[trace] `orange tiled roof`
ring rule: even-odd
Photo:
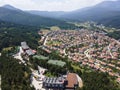
[[[68,85],[65,87],[72,88],[73,88],[75,84],[79,84],[78,83],[77,77],[75,73],[70,73],[67,75]]]

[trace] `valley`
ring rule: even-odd
[[[4,0],[6,1],[0,1],[0,90],[120,90],[120,0],[92,0],[94,1],[86,0],[59,0],[61,1],[53,0],[26,0],[22,2],[22,0],[10,1]]]

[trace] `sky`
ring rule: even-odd
[[[24,10],[33,10],[48,11],[72,11],[78,9],[80,9],[86,7],[92,6],[97,4],[103,1],[111,1],[109,0],[0,0],[0,6],[2,6],[6,4],[9,4],[17,8]],[[112,1],[114,0],[110,0]]]

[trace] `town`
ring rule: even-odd
[[[71,61],[78,64],[80,66],[86,66],[94,70],[99,72],[108,73],[110,76],[115,77],[117,82],[120,83],[120,72],[119,74],[120,68],[120,42],[114,39],[107,36],[105,32],[101,31],[95,31],[82,29],[80,30],[65,30],[41,31],[41,30],[37,33],[39,34],[41,38],[39,42],[39,45],[38,50],[34,50],[30,48],[26,41],[22,42],[21,41],[21,46],[18,47],[18,52],[12,56],[14,57],[14,58],[19,60],[19,64],[23,64],[31,67],[29,67],[32,72],[30,77],[31,85],[32,86],[37,90],[50,90],[48,89],[55,90],[77,90],[78,86],[80,89],[83,85],[83,82],[81,78],[77,73],[69,72],[69,71],[63,74],[59,73],[60,75],[55,76],[53,75],[52,77],[46,74],[47,71],[49,75],[49,69],[47,68],[43,65],[42,66],[38,64],[37,69],[31,68],[32,64],[34,64],[35,60],[42,62],[44,62],[43,64],[56,66],[61,68],[67,67],[66,65],[66,61],[62,60],[57,60],[57,57],[55,60],[50,58],[49,55],[50,54],[54,51],[58,52],[58,54],[61,58],[65,58],[66,57]],[[41,54],[41,53],[46,51],[47,55]],[[31,62],[31,57],[33,60],[33,62]]]
[[[81,64],[79,65],[89,66],[91,69],[106,73],[107,73],[112,76],[116,77],[118,82],[120,83],[120,72],[119,74],[120,68],[120,42],[114,39],[107,36],[105,32],[101,31],[100,32],[98,31],[96,32],[91,30],[87,30],[81,29],[83,30],[66,30],[50,31],[46,32],[44,31],[40,31],[39,34],[43,36],[39,42],[39,43],[43,45],[44,48],[43,48],[46,52],[50,53],[52,50],[59,51],[60,55],[60,56],[64,57],[66,56],[71,60],[74,62],[79,63]]]

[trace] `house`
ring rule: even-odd
[[[35,54],[32,49],[29,49],[25,51],[28,56],[30,56]]]
[[[68,82],[66,86],[66,90],[75,90],[78,86],[78,79],[76,74],[74,73],[68,73],[67,76],[66,81],[67,79],[67,83]]]
[[[29,47],[26,42],[21,42],[21,46],[24,51],[29,49]]]
[[[79,85],[78,81],[77,74],[73,73],[69,73],[65,76],[63,76],[56,78],[58,77],[51,77],[53,78],[49,77],[46,77],[43,82],[43,88],[47,89],[58,90],[76,90],[76,89]]]
[[[30,49],[30,48],[25,41],[23,42],[21,42],[21,46],[25,54],[29,56],[33,55],[37,52],[34,50]]]
[[[46,77],[43,82],[43,88],[47,89],[51,89],[56,90],[56,89],[63,90],[65,87],[65,82],[64,84],[65,79],[62,77],[57,77],[59,78],[53,77],[54,78],[48,77]]]

